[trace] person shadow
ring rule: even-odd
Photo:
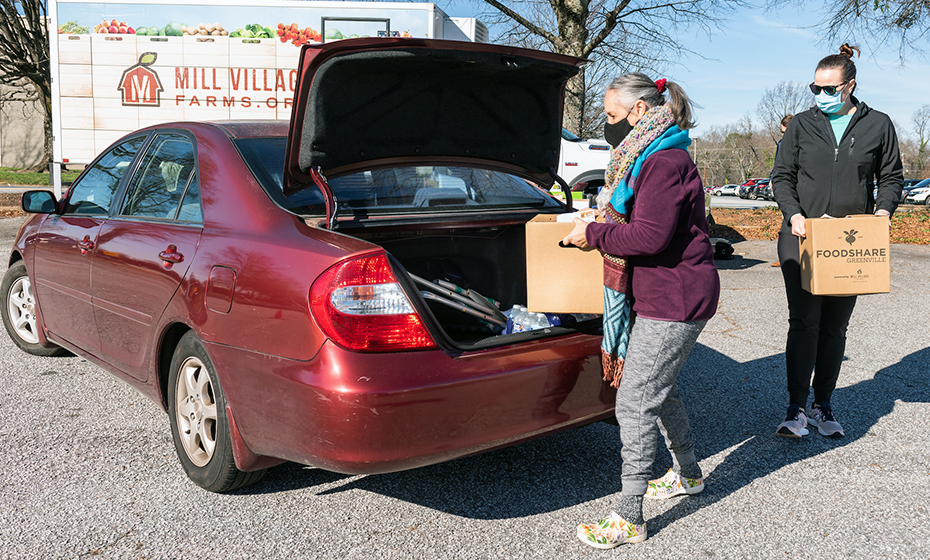
[[[681,501],[650,520],[650,534],[656,534],[677,520],[723,499],[732,493],[784,467],[851,444],[866,436],[880,420],[893,412],[896,402],[930,403],[930,375],[926,366],[930,358],[930,348],[924,348],[876,372],[871,378],[835,390],[833,396],[845,434],[844,438],[830,439],[819,435],[813,426],[809,426],[810,434],[800,439],[774,437],[775,426],[783,417],[787,401],[783,352],[742,365],[706,346],[696,345],[679,379],[679,386],[689,412],[697,455],[701,461],[722,453],[724,458],[711,470],[705,468],[705,491]],[[671,466],[671,459],[661,442],[654,472],[660,475]]]

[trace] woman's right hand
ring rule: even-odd
[[[791,230],[794,235],[801,238],[806,237],[806,230],[805,217],[800,214],[796,214],[791,217]]]

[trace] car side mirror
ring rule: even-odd
[[[37,190],[33,191],[27,191],[22,194],[21,199],[21,206],[24,211],[28,213],[43,214],[51,214],[57,212],[57,204],[54,196],[51,192],[43,190]]]

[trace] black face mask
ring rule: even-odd
[[[624,118],[614,124],[606,123],[605,122],[604,133],[605,140],[614,148],[618,146],[632,130],[633,126],[629,124],[628,120]]]

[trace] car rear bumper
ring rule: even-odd
[[[601,378],[600,337],[579,334],[545,341],[451,357],[441,350],[387,354],[358,354],[327,343],[315,359],[307,362],[293,361],[215,344],[207,345],[244,443],[256,455],[274,457],[344,473],[379,473],[411,469],[500,447],[613,416],[615,393]]]

